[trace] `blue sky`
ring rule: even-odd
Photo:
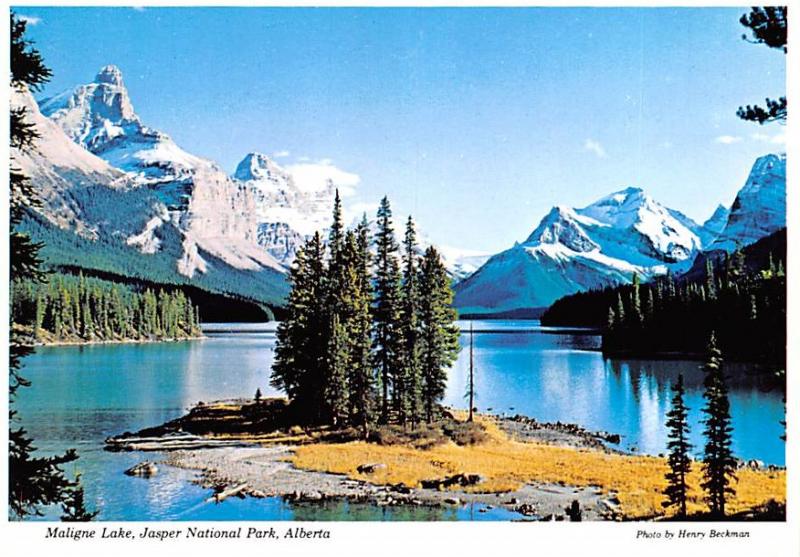
[[[639,185],[660,201],[702,222],[720,202],[730,204],[757,156],[785,150],[780,124],[760,126],[738,120],[736,107],[785,92],[785,56],[780,51],[744,42],[738,18],[746,8],[678,9],[501,9],[53,8],[25,7],[15,10],[32,22],[29,31],[55,76],[40,97],[91,81],[101,65],[120,66],[137,112],[147,125],[169,133],[185,150],[215,160],[231,173],[246,152],[280,153],[280,164],[323,161],[359,179],[348,205],[373,204],[388,193],[399,222],[410,212],[436,243],[496,252],[524,239],[552,205],[582,206],[621,187]]]

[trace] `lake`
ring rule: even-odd
[[[20,389],[16,406],[23,424],[43,452],[56,452],[74,446],[82,458],[66,467],[68,473],[81,472],[89,505],[101,509],[101,520],[506,520],[518,516],[498,508],[483,513],[477,505],[446,509],[414,508],[385,508],[336,502],[320,505],[289,504],[281,499],[229,499],[219,505],[202,503],[210,492],[192,483],[193,472],[162,467],[161,473],[148,480],[124,476],[123,471],[139,461],[159,456],[140,453],[112,453],[102,450],[105,437],[158,424],[181,415],[196,402],[253,395],[258,387],[267,396],[280,394],[268,385],[275,341],[275,324],[206,324],[207,339],[173,343],[95,345],[41,348],[24,362],[23,376],[32,381],[32,387]],[[475,321],[473,342],[477,407],[498,414],[525,414],[542,421],[574,422],[592,430],[604,430],[621,434],[621,448],[651,454],[665,453],[667,431],[664,424],[671,396],[670,387],[680,373],[684,373],[695,453],[701,452],[702,371],[699,362],[643,360],[605,360],[598,351],[599,337],[589,332],[540,327],[537,321]],[[735,455],[783,466],[786,446],[780,439],[784,409],[781,393],[766,390],[748,374],[754,366],[729,364],[725,371],[736,378],[729,381]],[[462,352],[450,372],[445,404],[464,409],[469,361],[469,334],[462,334]],[[58,513],[50,513],[44,518],[55,519]]]

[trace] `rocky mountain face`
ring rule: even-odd
[[[283,265],[258,245],[259,231],[257,213],[258,198],[256,192],[244,184],[229,177],[214,163],[188,153],[182,149],[167,135],[144,125],[136,114],[119,70],[113,66],[106,66],[100,70],[93,82],[41,102],[41,110],[60,130],[64,136],[122,173],[131,188],[150,193],[156,203],[143,223],[136,204],[128,204],[129,214],[115,220],[122,227],[131,222],[140,222],[141,226],[126,238],[127,244],[146,254],[159,251],[165,226],[177,227],[181,237],[181,254],[176,263],[179,272],[188,278],[208,270],[207,254],[239,270],[258,272],[267,269],[284,272]]]
[[[725,227],[730,213],[730,208],[724,206],[721,203],[715,210],[711,217],[703,223],[703,227],[715,236],[719,236],[719,235]]]
[[[318,230],[323,232],[329,225],[337,187],[329,179],[323,189],[306,191],[297,186],[292,175],[263,153],[254,152],[246,155],[238,165],[233,177],[254,193],[255,205],[255,215],[257,223],[257,242],[287,268],[294,259],[297,251],[306,239]]]
[[[699,225],[681,213],[661,205],[639,188],[629,188],[613,193],[584,208],[554,207],[524,242],[492,257],[470,277],[457,285],[455,303],[462,313],[481,314],[499,314],[544,307],[562,296],[599,287],[629,282],[634,272],[644,279],[670,271],[679,273],[689,269],[696,256],[706,249],[732,249],[733,242],[751,243],[785,225],[785,159],[771,155],[758,160],[748,181],[730,211],[720,206],[704,225]]]
[[[730,252],[737,248],[746,246],[785,227],[786,227],[786,155],[771,154],[759,158],[753,166],[744,187],[739,191],[731,208],[723,228],[714,242],[709,246],[709,250],[722,250]]]
[[[132,235],[161,212],[155,197],[140,190],[127,174],[113,167],[103,160],[72,142],[57,125],[42,115],[36,102],[29,92],[12,88],[10,92],[10,105],[12,109],[24,109],[26,123],[33,125],[39,137],[31,150],[11,149],[12,166],[22,171],[35,185],[41,206],[37,209],[59,228],[72,230],[83,238],[95,240],[102,235],[118,234]],[[108,210],[124,201],[131,203],[131,217],[121,222],[113,218],[114,213]]]

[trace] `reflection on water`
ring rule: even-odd
[[[673,360],[604,360],[599,351],[599,337],[589,334],[479,334],[477,327],[474,337],[474,358],[476,373],[477,406],[481,410],[510,415],[521,413],[541,420],[578,423],[590,429],[611,431],[623,435],[622,449],[635,448],[640,452],[655,454],[666,452],[667,432],[665,420],[672,394],[670,389],[681,372],[684,376],[692,439],[697,456],[702,450],[703,373],[700,362]],[[737,456],[782,465],[785,461],[785,443],[780,440],[784,410],[780,393],[769,389],[755,374],[755,365],[729,363],[724,366],[729,379],[731,410],[734,430],[733,449]],[[457,407],[465,407],[464,395],[468,373],[468,351],[464,348],[451,373],[446,398],[447,403]],[[469,334],[461,334],[462,347],[468,347]],[[530,322],[512,322],[526,329],[531,329]],[[483,327],[494,328],[490,322],[482,322]]]
[[[163,467],[159,474],[148,480],[124,476],[123,471],[138,462],[158,455],[134,453],[109,453],[102,450],[105,437],[158,424],[178,416],[196,402],[253,395],[258,387],[267,396],[279,394],[268,384],[275,340],[273,324],[235,325],[236,333],[225,332],[233,327],[226,323],[204,340],[175,343],[43,348],[26,360],[23,373],[34,385],[20,391],[17,406],[23,424],[45,453],[76,447],[82,458],[67,467],[67,473],[82,472],[89,502],[100,509],[104,520],[200,520],[257,519],[288,520],[301,517],[311,520],[506,520],[515,516],[498,509],[482,513],[478,507],[432,509],[425,507],[384,508],[343,502],[294,506],[277,499],[231,499],[220,505],[202,503],[209,492],[191,483],[194,473]],[[681,371],[685,377],[694,444],[699,452],[701,445],[702,372],[697,362],[626,360],[605,361],[596,350],[600,339],[588,333],[555,334],[537,328],[536,322],[490,321],[475,323],[476,403],[480,409],[506,414],[523,413],[544,421],[576,422],[590,429],[603,429],[623,434],[623,449],[634,445],[640,452],[663,453],[667,437],[663,419],[670,401],[670,386]],[[783,406],[780,394],[766,391],[745,373],[749,366],[727,366],[728,373],[745,377],[731,382],[731,405],[734,429],[734,450],[739,457],[784,464],[784,443],[778,439],[782,432]],[[450,373],[446,403],[463,408],[469,355],[464,349]],[[462,335],[463,346],[469,337]]]

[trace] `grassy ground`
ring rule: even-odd
[[[317,443],[296,447],[292,461],[297,468],[343,474],[353,478],[379,484],[402,484],[417,488],[422,480],[437,479],[460,473],[476,473],[485,478],[480,484],[463,489],[485,492],[510,492],[527,483],[563,483],[575,486],[598,486],[606,493],[616,492],[620,503],[619,512],[627,518],[651,518],[664,515],[662,491],[665,487],[666,459],[654,457],[612,454],[597,450],[578,449],[510,440],[490,417],[478,417],[489,438],[480,444],[461,446],[449,441],[424,450],[402,445],[382,445],[360,441],[341,443]],[[734,484],[737,494],[729,503],[728,510],[731,514],[754,508],[773,500],[784,504],[786,499],[786,471],[758,471],[743,469],[738,472],[738,481]],[[690,490],[689,513],[697,513],[706,510],[700,485],[701,465],[696,463],[689,478]],[[370,474],[359,474],[356,467],[366,463],[383,463],[387,465]]]

